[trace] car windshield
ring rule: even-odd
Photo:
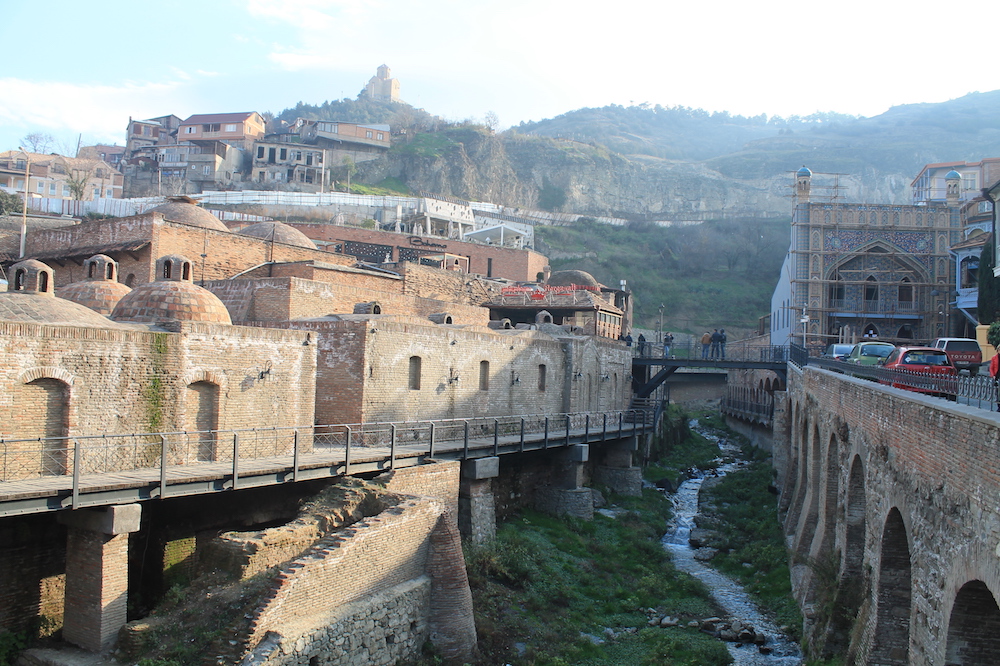
[[[902,361],[904,364],[916,364],[936,366],[945,366],[949,365],[947,355],[942,353],[935,353],[927,351],[911,352],[906,354]]]
[[[873,356],[883,358],[888,356],[892,352],[893,348],[892,346],[884,345],[866,345],[861,348],[860,354],[866,356]]]

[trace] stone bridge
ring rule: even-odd
[[[780,492],[779,508],[793,558],[793,589],[806,618],[806,633],[814,656],[848,655],[844,663],[879,665],[988,665],[1000,662],[1000,509],[1000,418],[995,413],[868,382],[810,366],[789,365],[787,393],[776,401],[774,416],[774,458]]]

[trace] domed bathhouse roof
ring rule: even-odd
[[[118,273],[118,267],[115,261],[106,255],[98,254],[85,261],[84,265],[87,277],[82,281],[76,282],[57,289],[59,297],[84,306],[102,315],[110,315],[116,305],[124,296],[132,291],[129,287],[117,281]]]
[[[796,173],[797,177],[812,177],[812,171],[803,165]]]
[[[262,222],[244,228],[236,232],[240,235],[255,237],[276,242],[311,249],[316,249],[316,244],[301,231],[281,222]]]
[[[13,265],[10,270],[12,281],[8,286],[8,291],[0,293],[0,321],[7,321],[46,324],[110,328],[118,326],[98,313],[82,305],[55,296],[53,289],[53,270],[45,264],[36,260],[27,260]]]
[[[169,255],[158,259],[156,266],[156,281],[140,285],[120,300],[113,310],[111,318],[116,321],[159,323],[170,321],[189,321],[231,324],[231,316],[222,301],[210,291],[193,284],[191,260],[179,255]]]
[[[154,212],[162,214],[165,219],[186,224],[226,232],[230,231],[225,224],[210,212],[196,205],[193,199],[186,197],[169,197],[168,202],[150,209],[146,212]]]
[[[961,180],[962,176],[960,173],[953,169],[946,174],[945,179],[948,180]]]
[[[547,282],[547,284],[555,286],[563,286],[576,285],[592,287],[600,287],[600,283],[588,272],[577,270],[564,270],[552,273]]]

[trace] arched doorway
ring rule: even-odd
[[[988,666],[995,664],[1000,653],[1000,610],[993,595],[984,582],[976,580],[965,584],[958,592],[950,617],[945,662],[945,666]]]
[[[7,462],[8,469],[18,476],[49,475],[61,475],[70,472],[65,438],[68,434],[69,385],[58,379],[43,377],[19,386],[14,401],[14,439],[37,439],[41,441],[22,447],[15,455],[20,460],[11,471],[11,461]]]
[[[196,433],[191,445],[198,461],[215,461],[217,456],[216,433],[218,426],[218,385],[209,382],[199,381],[188,385],[185,398],[187,417],[185,427],[186,431]]]

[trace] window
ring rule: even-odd
[[[287,148],[281,148],[279,152],[279,159],[283,161],[287,159],[287,155],[288,151]]]
[[[211,174],[211,166],[206,164],[207,165],[203,165],[203,175],[207,176]]]
[[[220,132],[220,124],[205,124],[201,126],[204,132]]]
[[[57,191],[57,187],[56,183],[50,183],[49,186],[49,194],[52,195],[56,195]]]
[[[373,132],[369,130],[370,131],[366,131],[366,138],[370,138],[369,139],[373,137]]]
[[[482,391],[489,391],[489,361],[484,360],[480,362],[479,379],[479,389]]]
[[[257,159],[263,159],[265,150],[264,146],[258,146],[257,151]]]
[[[194,126],[188,126],[184,128],[186,134],[192,134],[197,132],[197,128]]]
[[[44,193],[45,187],[45,183],[43,182],[37,182],[36,185],[36,191],[39,193]]]
[[[408,377],[408,385],[410,390],[420,390],[421,376],[421,358],[418,356],[413,356],[409,358]]]
[[[142,135],[145,136],[151,136],[151,128],[148,126],[142,126]]]
[[[67,197],[71,196],[71,192],[69,187],[68,185],[64,185],[62,191],[62,195],[63,197]]]
[[[898,301],[901,303],[912,303],[913,299],[913,287],[908,277],[904,277],[901,282],[902,282],[898,289]]]
[[[99,198],[100,196],[100,187],[94,185],[93,190],[93,198]]]
[[[234,132],[238,131],[238,125],[236,124],[226,124],[225,127],[225,131],[228,132]]]
[[[546,373],[547,369],[545,364],[540,364],[538,367],[538,390],[544,392],[546,389]]]
[[[380,141],[384,140],[384,133],[380,132],[377,135],[377,139]]]
[[[874,276],[869,276],[866,280],[864,291],[864,300],[867,302],[873,302],[879,300],[878,283]]]
[[[95,177],[101,179],[107,178],[109,174],[106,170],[102,168],[98,168],[95,172]]]

